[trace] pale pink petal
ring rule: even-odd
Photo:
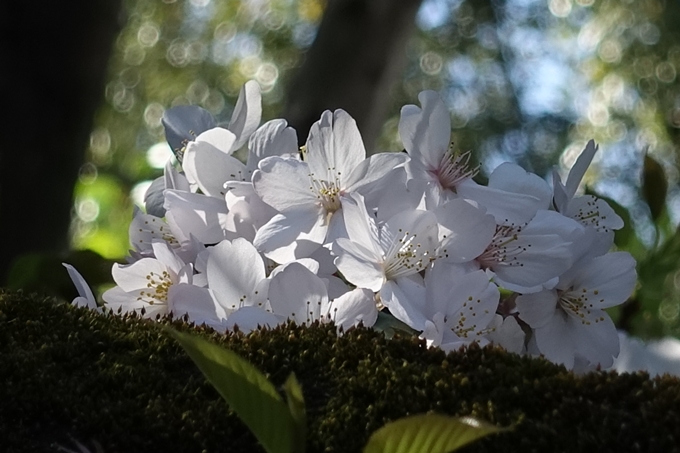
[[[423,170],[436,169],[445,153],[448,151],[450,143],[451,127],[450,113],[444,104],[441,98],[436,92],[427,90],[420,93],[418,97],[422,108],[412,105],[407,105],[402,108],[398,129],[400,137],[414,164],[418,164]]]

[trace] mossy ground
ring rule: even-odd
[[[240,333],[220,334],[176,320],[160,320],[184,331],[192,331],[232,349],[267,374],[277,386],[293,371],[302,384],[308,408],[309,428],[308,452],[360,452],[371,433],[386,422],[410,414],[432,411],[454,415],[474,415],[500,426],[516,425],[514,430],[490,437],[466,448],[465,452],[680,452],[680,380],[668,377],[651,379],[644,373],[618,375],[612,372],[595,372],[580,377],[544,360],[516,356],[495,348],[472,347],[446,355],[414,338],[396,337],[388,340],[381,333],[358,327],[337,338],[333,326],[304,327],[289,325],[245,335]],[[255,452],[263,450],[173,339],[159,329],[157,322],[115,315],[101,315],[51,299],[6,292],[0,294],[0,452],[57,452],[57,445],[73,447],[75,439],[89,446],[98,441],[106,453],[169,452]]]

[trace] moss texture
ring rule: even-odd
[[[473,347],[446,355],[416,339],[395,337],[389,340],[369,329],[353,329],[338,338],[332,326],[301,327],[290,325],[245,335],[238,333],[223,335],[176,320],[161,320],[185,331],[192,331],[228,347],[255,364],[279,386],[293,370],[302,384],[309,415],[308,452],[360,452],[370,433],[388,421],[410,414],[433,411],[455,415],[474,415],[501,426],[516,424],[516,430],[491,437],[466,448],[464,452],[680,452],[680,380],[668,377],[651,379],[644,373],[618,375],[607,371],[577,376],[547,361],[516,356],[495,348]],[[74,439],[90,447],[96,441],[106,453],[166,452],[254,452],[263,451],[174,340],[160,330],[156,322],[114,315],[101,315],[54,300],[3,291],[0,295],[0,452],[58,452],[58,446],[74,447]]]

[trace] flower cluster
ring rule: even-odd
[[[291,319],[298,323],[331,322],[346,329],[359,323],[372,327],[382,310],[411,327],[430,345],[451,351],[472,342],[497,344],[513,352],[542,356],[571,368],[609,367],[620,350],[617,332],[605,309],[625,302],[636,283],[635,261],[628,253],[612,251],[614,230],[623,227],[622,219],[601,198],[577,195],[578,186],[598,147],[590,140],[564,182],[555,170],[551,187],[544,179],[508,162],[493,170],[485,186],[474,181],[478,169],[470,165],[470,154],[457,152],[450,143],[450,115],[438,94],[428,90],[419,94],[420,105],[403,106],[398,129],[405,152],[380,153],[367,157],[356,123],[344,110],[326,111],[311,129],[305,145],[299,149],[296,132],[281,118],[262,124],[259,85],[249,81],[242,89],[229,125],[221,128],[207,111],[195,106],[174,107],[164,113],[166,137],[177,157],[147,191],[145,212],[137,209],[128,231],[132,248],[127,264],[112,267],[116,286],[102,295],[107,310],[139,313],[150,318],[172,313],[223,331],[237,326],[245,331]],[[82,295],[73,303],[97,308],[91,293],[74,268],[67,266]],[[233,153],[247,145],[247,161],[243,164]]]

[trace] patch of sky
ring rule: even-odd
[[[212,41],[211,57],[216,64],[227,65],[233,61],[245,58],[259,55],[262,51],[262,43],[259,38],[248,33],[236,33],[234,36],[224,40],[218,39]]]
[[[462,86],[468,86],[473,84],[477,79],[477,72],[473,60],[467,56],[458,56],[451,59],[447,65],[447,71],[452,84]]]
[[[185,19],[182,23],[180,31],[181,35],[190,38],[196,38],[200,36],[206,31],[209,21],[214,14],[215,7],[211,0],[192,0],[185,3]]]
[[[454,10],[458,8],[462,2],[462,0],[425,0],[422,4],[416,16],[416,23],[419,28],[423,30],[430,30],[441,26],[450,20],[450,16]]]

